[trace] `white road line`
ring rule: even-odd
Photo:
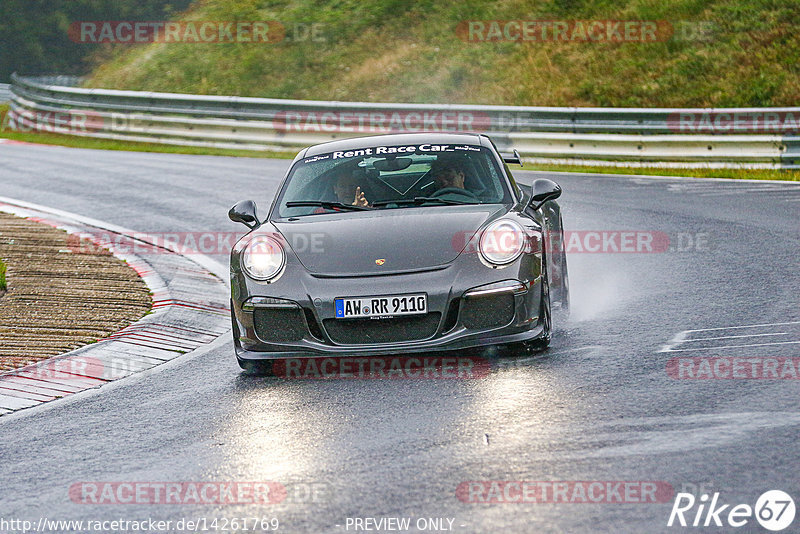
[[[541,173],[572,176],[576,175],[589,176],[599,178],[624,178],[634,182],[642,181],[661,180],[667,182],[672,181],[677,183],[686,182],[690,182],[700,184],[706,182],[732,185],[744,183],[787,185],[794,183],[783,180],[770,180],[719,178],[710,178],[679,176],[649,175],[640,175],[620,173],[594,173],[575,171],[571,172],[561,171],[537,171],[527,170],[518,172],[525,173]]]
[[[662,348],[659,352],[670,352],[671,348],[682,343],[686,339],[686,334],[690,331],[683,331],[678,333],[666,344]]]
[[[725,336],[705,338],[687,339],[683,341],[686,343],[690,342],[703,341],[716,340],[738,338],[756,337],[765,336],[788,335],[787,333],[765,333],[761,334],[749,334],[741,335]]]
[[[726,330],[731,329],[753,328],[769,326],[773,326],[794,325],[800,324],[800,321],[794,321],[792,322],[770,323],[750,325],[738,326],[733,326],[710,328],[683,331],[682,333],[710,331]]]
[[[661,350],[660,352],[681,352],[692,351],[711,350],[724,349],[737,348],[748,347],[767,346],[772,345],[795,344],[800,344],[800,341],[790,341],[786,342],[780,342],[764,343],[756,344],[734,345],[728,346],[706,347],[702,348],[680,349],[670,349],[666,348]]]

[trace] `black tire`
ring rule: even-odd
[[[546,268],[546,257],[543,255],[543,267],[539,316],[539,324],[542,325],[542,333],[540,337],[536,339],[514,344],[507,347],[515,354],[526,354],[543,351],[548,348],[551,340],[552,330],[552,316],[550,296],[549,281]]]
[[[560,296],[559,317],[565,319],[569,317],[570,311],[570,302],[569,281],[567,259],[565,249],[563,242],[563,235],[564,231],[563,226],[563,220],[559,214],[559,221],[562,238],[561,263],[561,285]]]
[[[542,333],[540,337],[534,340],[524,343],[528,351],[533,352],[538,352],[547,349],[550,343],[552,334],[552,316],[549,285],[549,279],[545,270],[543,274],[542,285],[542,293],[540,301],[540,323],[542,326]]]

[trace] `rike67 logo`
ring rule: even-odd
[[[791,496],[780,490],[771,490],[762,494],[757,500],[754,507],[744,503],[734,505],[721,503],[718,492],[714,493],[710,501],[708,494],[703,494],[697,499],[690,493],[677,493],[668,521],[666,526],[699,527],[722,526],[739,527],[747,525],[754,518],[764,528],[771,531],[780,531],[786,529],[794,520],[796,511],[795,504]]]

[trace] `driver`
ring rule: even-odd
[[[358,184],[363,178],[356,169],[344,169],[335,175],[333,186],[333,190],[338,202],[348,204],[368,207],[369,203]]]
[[[467,171],[463,162],[460,158],[444,159],[440,158],[433,162],[430,172],[433,179],[437,191],[450,188],[460,189],[471,195],[469,191],[465,189],[465,179]]]

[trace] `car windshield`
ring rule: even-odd
[[[470,145],[441,145],[423,144],[415,146],[383,146],[328,153],[306,158],[297,162],[291,170],[276,207],[276,215],[281,218],[340,212],[351,212],[375,209],[409,209],[425,206],[508,203],[511,199],[505,179],[491,151],[485,147]]]

